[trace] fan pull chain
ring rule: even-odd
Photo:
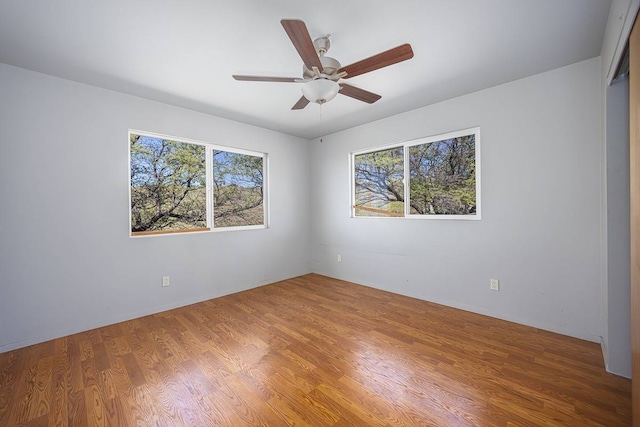
[[[320,103],[320,143],[323,143],[323,104],[325,103]]]

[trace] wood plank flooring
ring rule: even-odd
[[[0,426],[425,426],[630,426],[630,381],[605,372],[599,345],[329,278],[312,274],[247,291],[0,354]]]

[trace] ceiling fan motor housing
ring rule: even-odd
[[[324,68],[317,73],[303,65],[303,79],[311,79],[323,77],[336,81],[340,78],[337,74],[337,71],[341,68],[341,64],[335,59],[330,57],[323,56],[319,57],[322,66]]]

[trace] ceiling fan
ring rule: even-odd
[[[310,101],[323,104],[331,100],[339,93],[364,102],[373,103],[380,99],[380,95],[364,90],[340,81],[407,60],[413,57],[413,52],[410,44],[404,44],[344,67],[336,59],[325,56],[330,46],[329,36],[323,36],[312,41],[304,21],[283,19],[281,23],[303,61],[303,78],[258,76],[246,75],[233,75],[234,79],[241,81],[281,82],[292,83],[301,83],[303,95],[291,109],[296,110],[305,108]]]

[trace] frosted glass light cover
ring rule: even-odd
[[[332,100],[337,94],[340,88],[338,84],[334,81],[322,78],[307,82],[302,87],[302,93],[309,101],[321,104]]]

